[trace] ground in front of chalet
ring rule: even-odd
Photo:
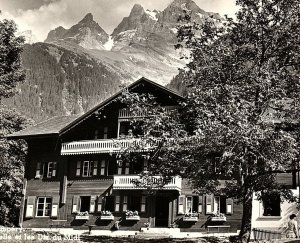
[[[213,236],[205,237],[192,237],[190,236],[177,238],[173,238],[174,236],[153,235],[149,236],[135,234],[118,236],[91,235],[87,232],[80,234],[75,234],[69,235],[61,234],[57,232],[41,231],[35,231],[24,229],[20,230],[7,232],[0,232],[0,242],[11,243],[32,243],[30,242],[39,243],[51,243],[55,242],[60,243],[73,243],[90,242],[113,243],[132,243],[130,242],[139,243],[161,243],[181,242],[186,243],[229,243],[230,241],[228,237],[217,237]]]

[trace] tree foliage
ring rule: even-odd
[[[0,112],[0,225],[17,225],[21,195],[23,172],[26,147],[23,141],[15,141],[7,140],[4,136],[22,129],[28,124],[27,120],[14,110],[10,109],[1,103]],[[24,73],[21,68],[20,59],[24,39],[20,37],[15,37],[16,27],[13,21],[4,20],[0,22],[0,104],[3,98],[11,97],[12,95],[16,93],[16,88],[19,83],[24,81],[25,77]]]
[[[196,191],[203,192],[208,191],[233,197],[243,204],[243,217],[240,237],[244,241],[249,241],[251,229],[251,218],[253,193],[275,191],[282,199],[295,200],[289,190],[277,182],[276,175],[294,169],[298,152],[295,123],[299,117],[300,97],[299,60],[300,54],[300,6],[297,0],[238,0],[237,3],[240,7],[235,20],[228,18],[219,22],[209,19],[201,26],[188,22],[178,29],[178,37],[181,43],[176,47],[186,47],[189,51],[189,62],[180,73],[181,82],[185,88],[185,100],[180,105],[178,115],[159,112],[159,106],[149,105],[151,112],[156,111],[155,115],[145,119],[143,126],[148,131],[159,130],[158,134],[146,133],[140,138],[147,139],[159,138],[160,143],[152,153],[154,168],[154,172],[168,175],[177,173],[187,177]],[[135,94],[124,94],[126,104],[133,110],[146,110],[146,102]],[[220,175],[225,182],[220,188]],[[190,20],[187,16],[184,20]]]
[[[22,50],[22,46],[24,42],[24,37],[17,37],[14,35],[16,31],[16,26],[14,22],[8,20],[4,20],[0,22],[0,99],[5,98],[11,97],[15,92],[16,85],[20,82],[24,81],[25,77],[23,70],[21,69],[21,65],[20,54]]]

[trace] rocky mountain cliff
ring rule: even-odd
[[[207,19],[218,21],[223,20],[218,14],[206,12],[199,7],[191,0],[174,0],[164,11],[146,10],[139,4],[134,5],[129,15],[123,19],[110,36],[95,22],[91,13],[87,14],[81,21],[70,28],[66,29],[60,26],[50,31],[44,43],[38,43],[31,45],[27,45],[23,54],[23,63],[27,71],[27,82],[20,86],[20,94],[9,100],[7,102],[36,120],[40,120],[56,115],[82,113],[109,96],[119,89],[120,84],[133,82],[142,76],[164,85],[168,84],[178,73],[178,69],[184,65],[179,52],[175,50],[174,46],[177,42],[176,35],[179,15],[183,15],[183,11],[188,11],[193,21],[201,23]]]
[[[82,47],[88,49],[104,49],[104,44],[109,40],[109,36],[93,19],[93,15],[89,12],[79,23],[73,26],[67,30],[60,26],[54,30],[50,31],[45,41],[46,42],[53,42],[66,41],[77,44]]]

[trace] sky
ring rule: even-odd
[[[68,28],[77,23],[88,13],[92,13],[96,22],[108,33],[111,34],[124,17],[128,16],[134,4],[137,3],[141,4],[145,9],[154,10],[162,10],[168,6],[173,0],[0,0],[0,11],[1,9],[0,19],[6,18],[8,19],[12,19],[17,23],[19,31],[32,30],[38,41],[44,41],[46,38],[49,31],[59,26],[63,26],[64,28]],[[199,7],[206,11],[219,13],[222,15],[227,14],[233,18],[236,11],[235,0],[194,0]]]

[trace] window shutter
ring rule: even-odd
[[[202,213],[203,211],[203,196],[198,196],[198,213]]]
[[[125,212],[127,210],[128,200],[128,196],[124,195],[126,196],[123,196],[123,210],[121,211]]]
[[[80,176],[81,170],[81,161],[77,161],[76,170],[76,176]]]
[[[213,212],[213,196],[212,194],[208,195],[207,193],[206,198],[206,214],[212,214]]]
[[[57,218],[58,214],[59,198],[59,196],[56,196],[52,198],[52,202],[51,213],[51,217],[53,218]]]
[[[93,170],[92,175],[95,176],[98,174],[98,161],[94,161],[93,166]]]
[[[184,214],[184,206],[185,196],[181,195],[183,196],[179,196],[178,199],[178,214]]]
[[[129,174],[129,162],[125,162],[127,163],[124,165],[126,165],[125,170],[125,174]]]
[[[146,196],[141,196],[141,212],[146,212]]]
[[[53,166],[52,177],[56,177],[57,166],[57,162],[53,162]]]
[[[120,210],[120,196],[115,196],[115,212],[119,212]]]
[[[33,218],[34,212],[34,210],[36,198],[35,196],[28,196],[27,201],[26,211],[25,218]]]
[[[118,173],[116,174],[121,175],[122,173],[122,161],[121,160],[117,160],[118,168]]]
[[[42,177],[42,175],[41,170],[42,166],[41,162],[37,162],[36,173],[35,178],[38,179]]]
[[[108,137],[108,127],[104,127],[103,134],[103,139],[107,139]]]
[[[73,198],[72,213],[76,213],[78,210],[79,202],[78,204],[79,200],[79,196],[75,195],[74,194]]]
[[[233,214],[233,199],[231,198],[227,198],[226,201],[226,214]]]
[[[66,203],[67,194],[68,182],[67,175],[64,175],[63,180],[62,192],[61,197],[61,203],[64,204]]]
[[[149,158],[145,157],[143,163],[144,161],[143,166],[144,168],[143,169],[144,171],[148,171],[148,159]]]
[[[105,173],[106,161],[104,160],[101,161],[101,166],[100,175],[105,175]]]
[[[96,197],[97,196],[93,195],[90,197],[90,213],[94,213],[95,211]]]
[[[88,161],[88,177],[93,176],[94,161]]]
[[[43,162],[45,163],[42,163],[41,170],[41,174],[43,177],[47,177],[47,163]]]
[[[48,162],[46,167],[47,171],[46,172],[46,176],[47,178],[51,178],[52,177],[53,167],[53,162]]]
[[[101,212],[102,211],[103,197],[102,196],[98,196],[97,205],[97,212]]]

